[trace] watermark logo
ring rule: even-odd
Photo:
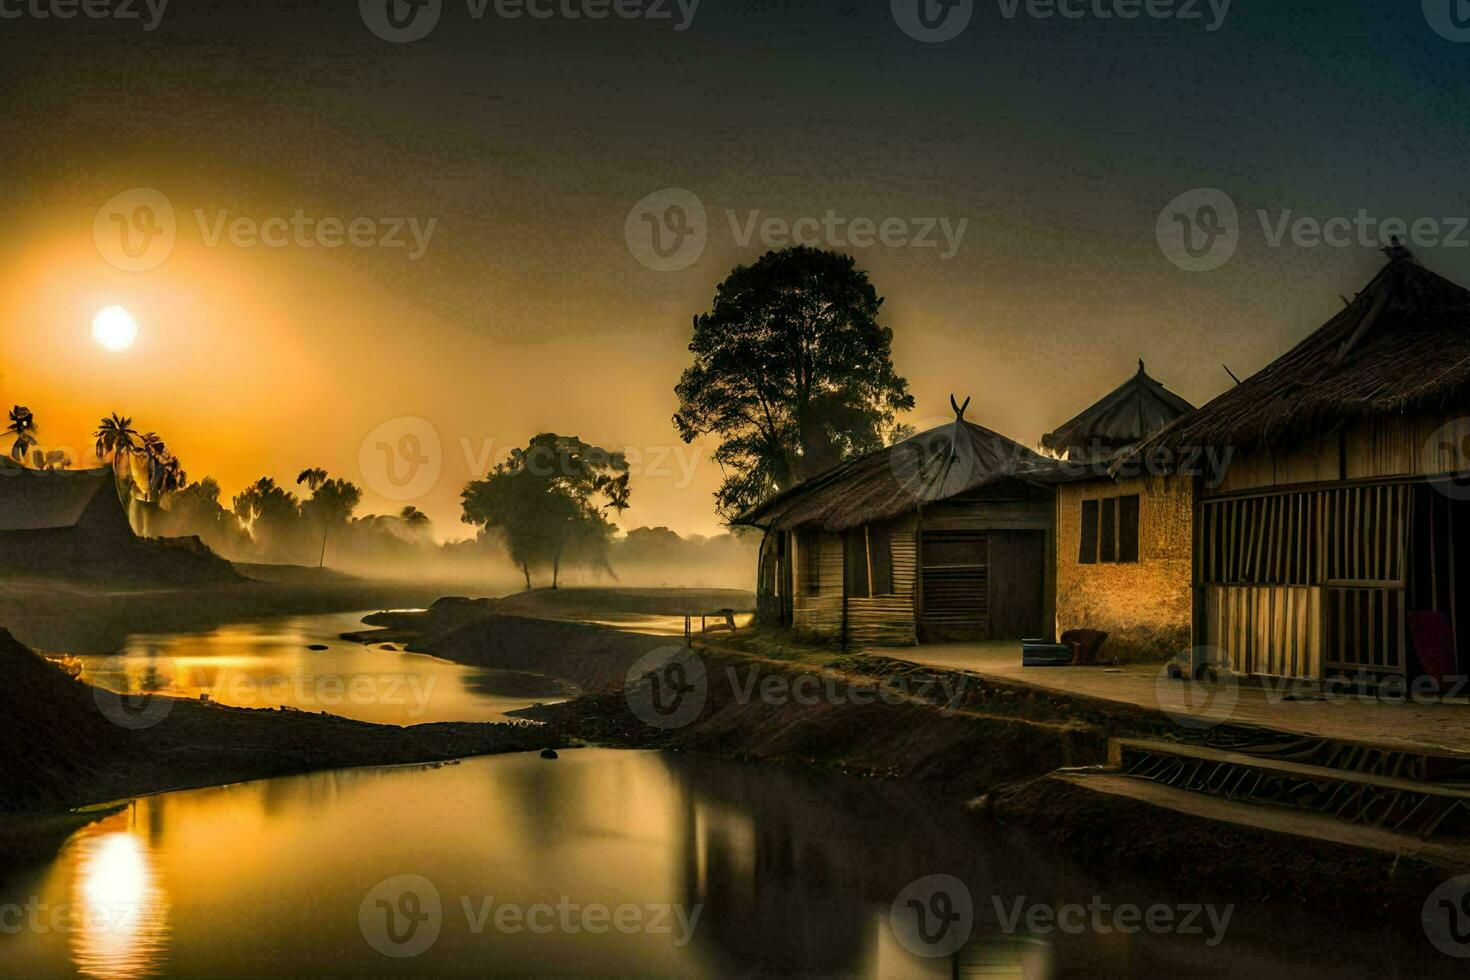
[[[974,0],[891,0],[890,7],[894,21],[905,34],[917,41],[925,43],[942,43],[956,38],[968,28],[974,13]]]
[[[93,232],[94,243],[101,257],[114,267],[127,272],[143,272],[156,268],[169,258],[177,241],[177,221],[172,203],[163,193],[153,188],[139,187],[117,194],[101,206],[94,219]]]
[[[1427,898],[1422,908],[1421,919],[1426,936],[1441,953],[1458,958],[1470,958],[1470,874],[1458,876],[1439,885]]]
[[[66,0],[0,0],[0,20],[14,20],[28,17],[38,20],[71,20],[80,15],[92,20],[142,21],[143,32],[152,32],[160,25],[170,0]],[[147,14],[147,20],[143,22],[144,10]]]
[[[144,676],[140,678],[137,691],[129,690],[134,686],[128,675],[129,660],[125,655],[119,654],[106,659],[95,669],[94,678],[118,677],[125,690],[120,693],[98,683],[92,685],[94,701],[103,715],[118,727],[130,730],[144,730],[159,724],[170,714],[176,698],[157,693],[167,687],[178,670],[172,659],[165,657],[150,658]]]
[[[1470,3],[1465,0],[1422,0],[1423,13],[1430,27],[1440,36],[1455,43],[1470,43]]]
[[[1181,655],[1162,668],[1156,680],[1156,698],[1159,708],[1175,723],[1184,727],[1203,730],[1215,727],[1231,719],[1239,697],[1239,681],[1233,672],[1220,669],[1226,662],[1225,652],[1213,647],[1200,647]],[[1208,677],[1194,678],[1195,664],[1209,664],[1215,666]],[[1171,676],[1170,666],[1178,669],[1182,676]]]
[[[439,21],[442,11],[442,0],[359,0],[359,10],[364,23],[373,34],[390,43],[406,43],[419,40],[431,33]]]
[[[1453,500],[1470,500],[1470,419],[1458,418],[1448,422],[1431,435],[1423,447],[1421,455],[1427,472],[1444,472],[1450,474],[1447,478],[1435,480],[1431,483],[1435,490]]]
[[[435,884],[420,875],[406,874],[382,880],[366,894],[359,907],[359,926],[364,937],[370,946],[383,955],[394,958],[411,958],[423,954],[437,941],[442,927],[443,917],[441,898]]]
[[[1233,257],[1240,241],[1240,224],[1238,210],[1228,194],[1216,188],[1198,188],[1179,195],[1160,212],[1156,224],[1156,236],[1160,249],[1169,261],[1185,271],[1196,272],[1210,271],[1221,267]]]
[[[633,714],[650,727],[665,730],[683,727],[698,718],[708,698],[708,677],[703,661],[691,650],[683,646],[665,645],[645,653],[634,662],[626,674],[624,688],[625,700]]]
[[[427,419],[411,416],[401,416],[382,422],[361,442],[358,460],[360,473],[367,486],[382,497],[394,501],[407,501],[421,498],[431,491],[438,482],[443,466],[442,444],[437,429]]]
[[[708,217],[703,203],[697,195],[683,188],[667,188],[647,195],[634,206],[625,219],[624,235],[629,251],[644,266],[658,272],[680,271],[691,266],[702,257],[708,242]]]
[[[1046,936],[1056,932],[1071,935],[1090,933],[1105,935],[1115,933],[1130,935],[1147,932],[1157,935],[1202,936],[1206,947],[1217,947],[1224,939],[1236,906],[1192,903],[1175,906],[1157,903],[1144,907],[1131,903],[1113,904],[1094,894],[1086,904],[1075,902],[1056,905],[1028,901],[1023,895],[1007,903],[996,894],[991,901],[1002,933]]]
[[[974,927],[974,907],[972,895],[964,882],[951,874],[928,875],[911,883],[894,900],[889,911],[890,929],[900,945],[916,956],[933,958],[950,957],[968,942]]]

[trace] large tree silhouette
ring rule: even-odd
[[[847,457],[880,448],[896,413],[914,406],[906,379],[895,373],[891,356],[892,331],[877,322],[883,301],[851,256],[806,246],[767,253],[751,266],[739,266],[718,286],[711,311],[694,317],[690,350],[695,358],[675,388],[681,405],[673,419],[684,442],[710,433],[722,438],[714,457],[727,475],[716,495],[717,510],[728,520],[774,493],[819,473]]]

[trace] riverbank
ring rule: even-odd
[[[124,698],[77,680],[0,630],[0,677],[5,677],[0,733],[0,814],[46,814],[140,795],[333,768],[439,762],[483,754],[525,751],[567,744],[553,731],[531,724],[446,723],[393,727],[298,711],[234,708],[202,701],[151,695],[139,700]]]
[[[1229,896],[1236,901],[1295,900],[1381,925],[1384,915],[1406,925],[1416,920],[1425,896],[1442,881],[1467,869],[1464,863],[1419,853],[1393,853],[1229,823],[1080,790],[1052,777],[1058,770],[1106,766],[1111,740],[1125,737],[1195,745],[1221,739],[1271,737],[1267,730],[1221,724],[1207,733],[1179,726],[1163,712],[872,655],[845,655],[833,648],[801,645],[780,634],[757,631],[698,642],[693,652],[658,636],[460,607],[381,619],[408,648],[479,666],[538,671],[567,679],[588,692],[581,698],[524,712],[570,737],[608,745],[649,748],[810,767],[900,781],[942,806],[968,807],[975,823],[1020,826],[1047,845],[1096,867],[1147,873],[1173,886]],[[678,677],[698,690],[699,706],[676,724],[648,713],[647,665],[656,673],[666,657],[684,658]]]

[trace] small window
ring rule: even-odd
[[[1081,518],[1079,564],[1108,563],[1135,563],[1139,561],[1139,534],[1140,496],[1134,495],[1081,501]]]
[[[1078,563],[1085,564],[1092,564],[1097,562],[1099,530],[1099,500],[1084,500],[1081,505],[1081,542]]]
[[[1099,561],[1103,563],[1111,563],[1117,561],[1117,501],[1115,497],[1100,501]]]
[[[868,549],[871,574],[872,595],[878,596],[894,594],[891,541],[894,528],[886,523],[868,526]]]
[[[1140,499],[1139,495],[1128,495],[1118,499],[1118,562],[1137,562],[1139,558],[1139,525]]]

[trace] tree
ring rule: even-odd
[[[621,512],[629,503],[628,466],[622,453],[612,453],[576,439],[545,432],[534,437],[525,449],[517,449],[482,480],[468,482],[461,495],[465,522],[503,533],[510,556],[523,572],[528,590],[532,587],[531,566],[550,564],[552,571],[552,588],[557,588],[563,558],[606,567],[606,548],[614,529],[604,513],[608,508]]]
[[[313,500],[319,488],[328,480],[328,473],[324,468],[316,467],[302,470],[296,478],[297,485],[306,484],[313,493]],[[329,526],[322,507],[312,508],[320,513],[322,526],[322,540],[319,555],[319,567],[323,567]],[[354,500],[352,505],[343,517],[344,522],[358,501]],[[358,491],[357,499],[360,500],[361,493]]]
[[[290,537],[300,515],[300,503],[293,493],[278,486],[272,478],[262,477],[236,495],[232,501],[232,511],[241,522],[248,527],[257,543],[268,551],[279,546]]]
[[[9,423],[5,431],[13,440],[10,452],[11,458],[23,467],[29,453],[37,444],[37,426],[32,411],[24,406],[15,405],[9,412]]]
[[[717,510],[728,520],[777,492],[827,469],[845,458],[880,448],[897,412],[914,407],[907,381],[896,373],[891,358],[892,331],[877,322],[883,301],[850,256],[804,245],[762,255],[753,266],[739,266],[717,288],[712,309],[693,318],[692,362],[675,388],[680,407],[673,420],[684,442],[712,433],[723,440],[713,456],[727,474],[716,495]]]
[[[137,448],[138,433],[133,427],[131,417],[123,417],[116,412],[100,420],[99,428],[94,434],[96,441],[96,455],[100,461],[110,461],[116,471]]]

